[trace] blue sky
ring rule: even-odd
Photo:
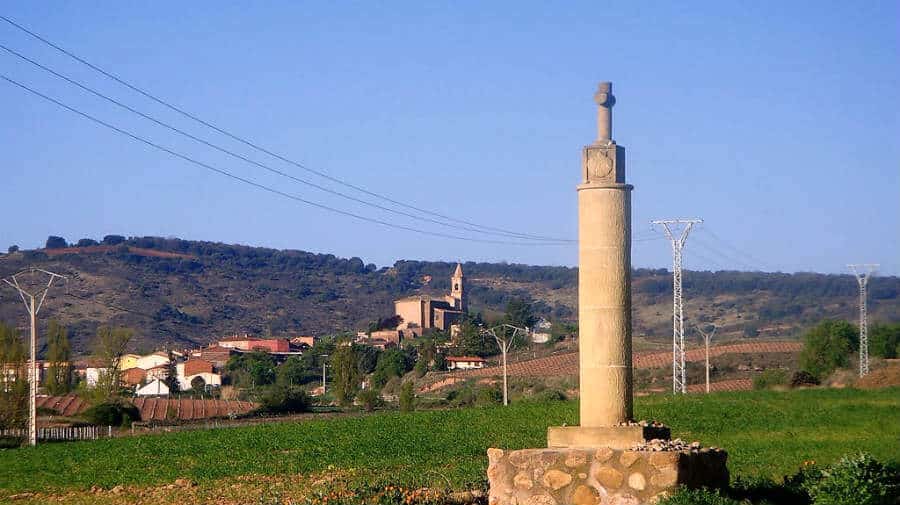
[[[476,2],[144,3],[6,2],[1,13],[123,78],[218,125],[316,169],[412,205],[473,222],[533,234],[576,238],[580,149],[595,137],[593,92],[598,80],[613,80],[616,97],[614,138],[627,149],[629,182],[634,184],[634,236],[651,237],[650,219],[700,216],[706,222],[691,235],[685,254],[687,268],[843,272],[848,262],[879,262],[883,273],[900,274],[900,149],[897,2],[872,2],[850,6],[845,2],[627,2],[618,3]],[[354,220],[269,194],[144,147],[0,81],[0,169],[4,186],[0,246],[38,247],[50,233],[74,240],[111,234],[169,236],[358,256],[382,266],[398,259],[476,260],[572,265],[578,260],[575,246],[498,245],[430,237]],[[2,73],[82,110],[210,164],[316,202],[398,224],[422,228],[430,225],[367,208],[292,182],[183,139],[66,84],[0,50]],[[142,111],[275,168],[340,190],[331,184],[218,135],[110,81],[0,22],[1,43]],[[671,255],[666,241],[634,242],[635,266],[668,267]]]

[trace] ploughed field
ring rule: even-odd
[[[14,503],[38,503],[57,499],[66,503],[142,503],[143,489],[171,489],[171,496],[214,496],[239,490],[242,483],[268,491],[279,488],[292,497],[315,484],[329,486],[332,479],[419,487],[428,486],[459,490],[484,488],[488,447],[517,448],[545,446],[547,425],[578,424],[576,401],[544,403],[522,402],[508,406],[402,413],[396,412],[341,418],[83,442],[47,444],[36,447],[0,451],[0,502],[9,501],[12,494],[41,493],[16,499]],[[672,427],[673,436],[727,449],[732,475],[758,475],[776,478],[794,473],[805,460],[828,463],[847,453],[867,451],[884,461],[900,461],[900,387],[877,390],[817,389],[781,392],[767,391],[732,392],[676,397],[662,395],[636,398],[636,418],[660,420]],[[167,502],[163,495],[154,495],[155,503]]]

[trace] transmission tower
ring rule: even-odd
[[[705,333],[700,326],[697,326],[697,330],[703,338],[705,345],[705,378],[706,394],[710,393],[710,372],[709,349],[710,342],[717,329],[716,325],[712,325],[712,329],[710,333]]]
[[[877,264],[849,264],[848,266],[855,276],[859,286],[859,332],[860,330],[859,341],[860,346],[859,353],[859,374],[861,378],[869,373],[868,341],[867,334],[867,285],[869,277],[873,274],[879,265]]]
[[[683,313],[682,292],[682,252],[688,236],[694,224],[702,223],[702,219],[669,219],[650,221],[654,225],[661,225],[666,236],[671,244],[673,256],[673,393],[686,393],[685,357]]]
[[[57,279],[68,280],[64,276],[48,271],[36,268],[31,268],[2,279],[5,283],[17,290],[30,316],[30,361],[27,375],[30,387],[29,398],[29,426],[28,431],[29,445],[35,446],[37,442],[36,409],[37,386],[40,379],[39,370],[37,363],[36,350],[37,331],[36,317],[53,282]],[[18,280],[26,275],[33,277],[37,274],[47,275],[47,283],[45,287],[42,283],[32,290],[22,286]]]

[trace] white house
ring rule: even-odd
[[[160,380],[157,379],[136,390],[136,396],[169,396],[169,389],[167,385]]]
[[[138,358],[134,366],[147,370],[168,364],[170,360],[168,354],[160,351],[144,356]]]
[[[531,334],[531,341],[534,343],[546,343],[550,341],[552,334],[551,336],[552,323],[551,323],[545,319],[541,318],[534,327]]]
[[[460,369],[479,369],[485,367],[485,361],[483,358],[470,356],[460,356],[458,357],[447,357],[446,360],[447,361],[449,370]]]

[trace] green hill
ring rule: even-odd
[[[102,244],[81,240],[82,247],[17,252],[0,256],[0,274],[7,275],[31,265],[63,273],[72,278],[66,288],[53,289],[39,318],[43,321],[55,316],[69,326],[76,351],[84,351],[98,324],[126,325],[137,329],[136,347],[147,349],[168,343],[187,345],[205,343],[231,333],[318,334],[364,329],[370,321],[392,314],[392,299],[415,293],[446,293],[454,263],[398,260],[392,267],[379,268],[358,258],[340,258],[333,255],[154,237],[107,237]],[[686,318],[717,323],[722,337],[789,337],[797,335],[802,328],[825,317],[856,318],[857,285],[851,276],[805,273],[719,272],[685,272]],[[501,312],[509,300],[517,296],[531,301],[537,313],[553,320],[575,320],[577,268],[470,262],[463,265],[469,283],[470,309],[489,316]],[[633,278],[635,336],[663,342],[671,338],[671,277],[667,270],[637,269]],[[870,284],[870,319],[900,321],[900,278],[876,276]],[[0,298],[0,319],[23,326],[27,323],[20,301],[9,292]]]

